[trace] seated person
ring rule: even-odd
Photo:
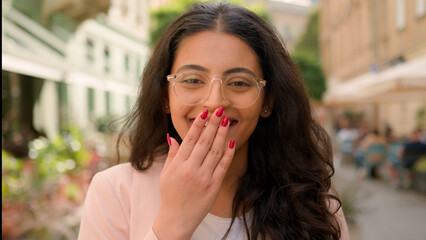
[[[379,177],[378,171],[378,167],[386,158],[386,151],[387,145],[386,140],[382,137],[377,129],[375,129],[367,135],[361,145],[365,157],[365,161],[366,173],[368,177],[372,177],[374,178]]]
[[[405,144],[404,147],[401,152],[402,164],[403,168],[407,170],[405,185],[407,187],[411,187],[414,176],[413,168],[416,161],[426,154],[426,144],[422,143],[420,140],[420,131],[416,130],[411,134],[410,141]]]

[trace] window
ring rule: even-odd
[[[106,114],[107,116],[111,116],[111,93],[108,91],[106,91],[105,94],[105,100]]]
[[[123,2],[121,8],[121,13],[123,17],[127,17],[128,11],[128,7],[127,3]]]
[[[94,44],[92,40],[88,38],[87,40],[86,38],[86,58],[89,62],[93,62],[94,58]]]
[[[127,112],[129,112],[131,109],[131,101],[130,96],[126,95],[125,97],[126,107]]]
[[[399,30],[401,30],[405,28],[406,23],[405,6],[405,0],[395,0],[396,18],[396,28]]]
[[[283,29],[283,35],[284,33],[283,37],[288,41],[292,41],[293,39],[293,35],[291,29],[292,28],[288,25],[285,25]]]
[[[110,56],[110,52],[108,46],[105,46],[104,51],[105,64],[104,68],[105,72],[109,73],[108,72],[110,71],[109,62]]]
[[[125,68],[126,72],[129,72],[130,68],[129,60],[130,61],[129,59],[129,55],[127,53],[125,56]]]
[[[416,12],[416,16],[418,17],[421,17],[425,15],[426,11],[426,0],[416,0],[416,10],[415,8]]]
[[[138,79],[140,77],[142,73],[142,69],[141,62],[140,58],[137,58],[136,65],[137,75]]]
[[[90,118],[92,119],[94,118],[95,108],[95,90],[93,88],[89,88],[87,89],[88,99],[88,113]]]
[[[59,114],[60,126],[61,128],[66,127],[69,118],[68,111],[69,104],[68,103],[68,85],[64,82],[58,82],[58,86],[57,84],[58,89],[59,109]]]

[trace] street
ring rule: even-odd
[[[381,173],[382,179],[363,179],[358,176],[354,166],[342,165],[336,166],[336,173],[333,179],[333,183],[339,193],[339,196],[345,200],[343,203],[347,203],[352,210],[345,214],[349,224],[350,235],[352,240],[379,240],[383,239],[390,240],[415,240],[426,239],[426,194],[414,190],[404,189],[395,189],[391,187],[387,179],[385,169],[381,169]]]

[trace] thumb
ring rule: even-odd
[[[167,134],[168,141],[169,145],[169,150],[165,163],[164,168],[168,167],[173,160],[177,153],[179,149],[179,143],[173,138],[169,137],[169,134]]]

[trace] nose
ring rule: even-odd
[[[222,93],[222,83],[220,79],[215,78],[211,80],[211,85],[209,95],[205,101],[203,103],[204,107],[209,109],[209,111],[213,112],[216,108],[222,107],[226,108],[229,104],[223,96]]]

